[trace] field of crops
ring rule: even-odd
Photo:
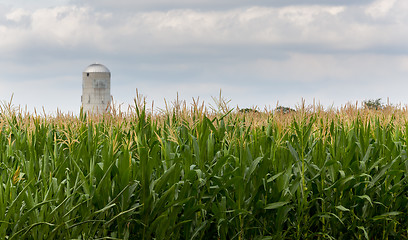
[[[407,154],[408,132],[408,112],[404,109],[367,110],[350,106],[337,110],[323,110],[318,107],[302,107],[289,114],[266,112],[206,111],[203,106],[195,105],[190,108],[177,106],[164,113],[151,114],[139,103],[130,114],[115,113],[102,116],[42,116],[34,114],[28,115],[15,110],[10,106],[3,106],[0,112],[0,239],[408,239],[408,158]]]

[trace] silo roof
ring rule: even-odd
[[[92,64],[87,67],[84,71],[86,73],[104,72],[110,73],[109,69],[105,66],[101,64],[95,63],[96,64]]]

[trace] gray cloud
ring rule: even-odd
[[[242,49],[248,56],[267,53],[261,49],[269,50],[280,56],[289,51],[301,52],[310,51],[317,53],[364,51],[385,51],[388,47],[392,53],[394,48],[405,49],[408,35],[400,23],[408,19],[404,13],[407,8],[397,9],[397,4],[388,12],[387,22],[382,21],[381,13],[360,8],[359,14],[366,17],[358,19],[351,17],[355,8],[314,6],[274,8],[256,7],[216,12],[205,12],[190,10],[175,10],[160,12],[146,12],[125,16],[109,13],[102,13],[86,7],[61,7],[28,11],[21,9],[14,10],[5,15],[9,24],[1,24],[3,40],[0,44],[4,51],[12,50],[13,54],[19,50],[24,53],[38,49],[43,53],[52,52],[58,49],[66,54],[83,51],[111,53],[129,55],[139,54],[152,55],[172,54],[189,55],[241,55],[233,49]]]
[[[208,11],[209,10],[224,10],[238,8],[245,8],[255,6],[276,7],[310,5],[342,6],[363,5],[371,3],[375,0],[362,0],[358,1],[352,0],[310,0],[306,1],[302,0],[236,0],[230,1],[208,0],[175,0],[171,1],[163,0],[138,1],[126,0],[118,0],[114,1],[104,0],[71,0],[72,3],[77,4],[90,6],[111,11],[116,10],[128,12],[129,11],[135,12],[146,11],[152,11],[156,10],[160,11],[172,9],[191,9]]]
[[[131,103],[137,87],[157,103],[164,98],[173,99],[178,91],[186,99],[199,96],[208,101],[221,89],[236,105],[273,105],[279,100],[284,104],[293,106],[302,97],[309,99],[317,98],[327,103],[344,103],[350,100],[394,96],[396,101],[402,101],[405,94],[405,77],[408,72],[408,34],[405,30],[405,24],[408,20],[408,3],[404,0],[346,1],[307,1],[259,1],[250,5],[248,1],[235,1],[221,6],[212,1],[173,1],[171,6],[163,5],[165,1],[128,1],[120,0],[112,7],[108,1],[85,1],[85,5],[72,2],[54,7],[44,3],[44,7],[0,7],[0,48],[1,54],[0,93],[4,100],[14,91],[17,104],[29,103],[33,106],[44,106],[52,110],[59,106],[64,110],[77,111],[79,104],[81,72],[89,63],[102,62],[111,69],[113,78],[112,91],[118,101]],[[41,96],[36,98],[32,91],[37,87]],[[61,103],[49,100],[59,96],[62,98]]]

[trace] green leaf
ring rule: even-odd
[[[298,163],[300,161],[299,156],[299,155],[296,151],[292,146],[288,140],[287,144],[291,154],[295,159]]]
[[[394,211],[393,212],[389,212],[373,217],[372,219],[375,221],[379,220],[390,219],[390,217],[395,216],[402,214],[402,212]]]
[[[335,207],[337,209],[344,212],[349,212],[350,210],[350,209],[343,207],[345,206],[339,205]]]
[[[259,163],[263,158],[264,157],[260,157],[256,158],[255,160],[253,160],[249,169],[248,174],[249,175],[245,176],[247,179],[247,181],[249,181],[251,176],[257,167],[258,167]]]
[[[356,196],[359,198],[364,200],[364,199],[368,201],[372,207],[373,205],[371,198],[367,195],[363,195],[361,196]]]
[[[280,176],[286,172],[284,171],[283,171],[279,173],[274,175],[275,176],[270,177],[267,181],[267,183],[273,182],[275,180]]]
[[[367,240],[369,240],[369,237],[367,232],[364,226],[358,226],[357,228],[363,231],[364,235]]]
[[[264,209],[267,210],[277,209],[288,204],[290,202],[286,201],[283,201],[285,202],[275,202],[267,205]]]

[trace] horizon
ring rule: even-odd
[[[142,107],[146,107],[146,111],[155,114],[172,112],[176,108],[186,108],[188,112],[196,106],[203,106],[206,112],[211,113],[219,113],[231,111],[252,110],[262,113],[272,113],[278,111],[279,108],[289,108],[290,110],[299,111],[303,109],[320,109],[325,112],[336,111],[341,111],[345,109],[350,109],[360,110],[371,109],[369,101],[373,101],[380,100],[379,105],[380,111],[388,108],[400,110],[404,111],[408,111],[408,104],[392,104],[388,98],[386,102],[379,98],[375,99],[369,99],[361,101],[352,101],[336,106],[332,105],[326,106],[314,100],[310,103],[306,102],[306,100],[302,99],[293,106],[287,106],[279,104],[279,100],[273,107],[272,105],[260,107],[254,105],[247,107],[234,106],[230,104],[231,99],[224,98],[221,94],[216,97],[212,97],[212,102],[206,102],[198,98],[194,98],[189,102],[184,99],[176,98],[170,101],[168,99],[164,99],[164,106],[159,106],[155,105],[154,101],[148,101],[146,96],[138,92],[139,97],[135,96],[133,100],[133,103],[126,106],[122,103],[115,102],[115,98],[112,98],[113,102],[110,103],[108,113],[135,113],[135,106]],[[1,101],[0,111],[9,110],[30,115],[35,114],[41,116],[56,116],[61,114],[66,115],[78,116],[81,112],[82,106],[79,106],[78,111],[71,111],[65,112],[58,109],[51,111],[46,111],[45,107],[29,109],[27,106],[13,104],[13,100],[14,96],[12,95],[10,101]],[[221,99],[221,106],[219,104]]]

